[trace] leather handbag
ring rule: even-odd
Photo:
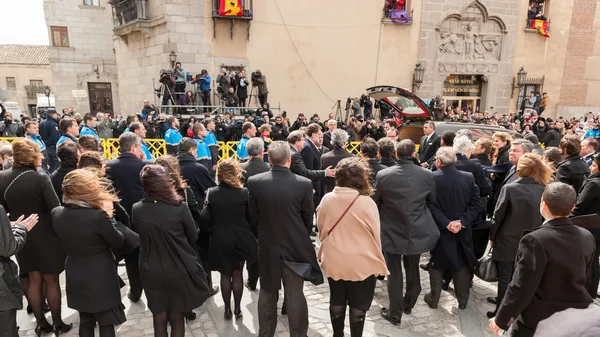
[[[493,248],[490,248],[489,252],[486,254],[479,260],[475,269],[475,275],[481,279],[487,282],[498,282],[498,276],[497,267],[494,261],[492,261],[492,254]]]

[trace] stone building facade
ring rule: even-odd
[[[49,58],[54,82],[53,93],[55,95],[57,108],[72,107],[81,113],[104,111],[111,113],[120,111],[119,102],[119,86],[117,68],[113,42],[112,7],[104,0],[44,0],[44,9],[50,44],[49,49]]]
[[[530,91],[547,92],[551,100],[546,115],[579,114],[600,104],[594,92],[600,87],[599,60],[600,40],[597,35],[600,13],[596,0],[567,1],[541,0],[550,23],[550,38],[546,38],[528,24],[530,0],[405,0],[405,15],[411,19],[395,24],[383,9],[385,1],[347,0],[344,5],[316,0],[296,2],[244,0],[243,16],[236,19],[225,18],[216,11],[219,0],[118,0],[115,7],[99,0],[101,10],[78,4],[89,0],[45,0],[49,26],[60,23],[57,17],[64,17],[73,33],[71,38],[98,41],[87,52],[87,62],[71,62],[81,50],[73,41],[74,49],[50,48],[54,77],[65,75],[57,82],[64,84],[63,101],[85,105],[86,100],[69,98],[71,87],[85,87],[84,82],[70,83],[64,71],[76,70],[85,81],[93,81],[96,74],[88,69],[98,63],[102,64],[101,81],[111,82],[115,108],[122,114],[138,113],[144,99],[160,103],[155,94],[161,69],[171,68],[172,57],[183,64],[183,69],[193,75],[206,68],[214,81],[221,67],[232,69],[246,68],[248,74],[258,68],[267,76],[270,103],[290,112],[292,119],[298,112],[323,114],[334,111],[335,101],[358,96],[373,85],[392,85],[411,89],[416,62],[425,68],[423,81],[415,92],[425,100],[440,94],[450,106],[470,106],[474,110],[505,113],[514,112]],[[94,35],[87,35],[84,20],[66,20],[81,14],[94,16]],[[528,73],[522,86],[517,84],[517,73],[521,67]],[[195,86],[188,82],[187,89],[193,90]],[[53,14],[62,10],[67,11],[64,15]]]
[[[32,45],[0,45],[0,87],[8,91],[8,99],[5,101],[17,102],[22,112],[31,116],[35,116],[35,108],[37,104],[37,94],[43,94],[46,86],[52,87],[52,74],[48,57],[48,46]],[[20,116],[12,116],[17,119]]]

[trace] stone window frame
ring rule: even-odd
[[[529,0],[529,6],[533,3],[542,3],[543,5],[543,14],[544,16],[547,20],[548,24],[547,31],[550,31],[550,23],[551,21],[548,15],[551,2],[550,0]],[[525,31],[529,32],[533,32],[537,33],[539,31],[531,26],[531,21],[529,18],[529,8],[526,14],[526,20]]]
[[[101,7],[100,0],[82,0],[82,5],[84,6],[97,7]]]
[[[384,0],[384,5],[382,11],[382,22],[385,23],[392,23],[391,19],[390,18],[390,12],[386,9],[385,4],[386,0]],[[409,17],[412,19],[414,14],[414,12],[412,6],[412,0],[405,0],[404,10],[409,12]],[[412,20],[410,22],[404,23],[393,23],[399,25],[408,24],[412,24]]]
[[[44,86],[43,81],[43,80],[32,79],[34,80],[30,80],[30,86],[33,87],[42,87]]]
[[[8,90],[15,90],[17,87],[16,82],[16,78],[14,77],[9,77],[11,76],[7,77],[6,78],[6,85]]]
[[[62,26],[52,26],[50,27],[51,31],[51,35],[52,45],[53,47],[64,48],[69,48],[71,47],[68,32],[68,27]],[[58,33],[61,40],[57,41],[55,38],[55,33]],[[63,44],[64,41],[60,41],[65,37],[66,37],[66,45]],[[62,36],[64,32],[65,36]]]

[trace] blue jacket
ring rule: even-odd
[[[39,145],[40,149],[42,152],[46,150],[46,146],[44,142],[39,135],[34,135],[26,134],[26,137],[34,142]]]
[[[211,78],[209,74],[205,75],[202,81],[201,80],[200,89],[202,91],[211,91],[210,83],[211,85]]]
[[[591,129],[585,133],[584,138],[600,138],[600,129],[597,130]]]
[[[57,142],[61,136],[59,130],[57,121],[55,119],[48,117],[47,119],[40,123],[39,129],[41,138],[47,146],[56,146]]]
[[[216,165],[218,162],[218,158],[219,148],[217,140],[215,136],[212,132],[208,131],[204,141],[208,146],[209,148],[212,161],[212,165]]]
[[[196,142],[198,146],[196,159],[199,161],[207,160],[211,160],[211,154],[208,146],[206,142],[202,139],[195,137],[194,136],[194,141]]]
[[[150,152],[146,142],[144,141],[142,141],[142,150],[145,156],[146,160],[153,160],[153,158],[151,152]]]
[[[66,141],[70,140],[77,144],[77,139],[68,135],[62,135],[56,143],[56,147],[58,148],[60,144],[61,144]]]
[[[248,137],[244,136],[240,139],[240,140],[237,145],[237,152],[238,160],[245,160],[249,158],[249,155],[246,148],[246,145],[249,139]]]
[[[101,140],[95,130],[85,125],[84,125],[81,130],[80,133],[80,137],[83,136],[88,135],[93,136],[97,139],[100,144],[101,142]]]
[[[167,144],[170,145],[178,145],[182,139],[183,138],[178,129],[174,128],[171,128],[166,131],[164,138]]]

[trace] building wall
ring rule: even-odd
[[[42,80],[44,85],[53,88],[51,69],[49,65],[44,66],[32,65],[10,65],[0,64],[0,86],[7,89],[9,96],[9,101],[16,102],[18,103],[20,108],[23,113],[28,113],[28,105],[30,104],[37,105],[37,98],[28,98],[25,86],[30,85],[30,80]],[[6,87],[6,77],[15,77],[16,81],[16,89],[13,90]],[[19,116],[12,116],[17,118]]]
[[[73,107],[79,112],[83,114],[90,111],[89,97],[79,98],[73,96],[73,90],[84,90],[88,93],[88,82],[110,82],[112,87],[112,98],[114,111],[119,111],[119,87],[117,72],[116,60],[113,49],[113,32],[111,7],[106,0],[100,0],[100,6],[84,6],[82,0],[44,0],[44,8],[49,37],[52,40],[50,26],[67,26],[70,48],[52,47],[52,42],[49,48],[49,58],[51,66],[53,81],[53,92],[55,96],[57,108]],[[95,71],[96,66],[98,67],[98,75]]]
[[[565,66],[565,62],[570,62],[568,46],[572,29],[573,1],[563,1],[549,0],[546,8],[550,23],[550,38],[546,38],[535,30],[526,30],[526,15],[528,8],[528,3],[523,1],[520,5],[520,12],[525,14],[520,15],[517,28],[517,37],[515,45],[514,64],[512,77],[515,76],[521,66],[527,71],[529,78],[540,78],[544,76],[543,92],[547,92],[549,99],[549,105],[544,113],[545,116],[555,117],[558,111],[559,97],[563,96],[568,90],[569,85],[563,82],[564,75],[569,73],[569,69]],[[511,101],[510,111],[516,111],[518,90],[514,89],[514,97]]]
[[[562,89],[558,103],[558,111],[561,116],[582,116],[590,110],[597,114],[600,103],[600,97],[598,93],[600,89],[600,35],[598,31],[600,27],[600,1],[594,0],[578,0],[573,3],[572,14],[565,17],[570,23],[570,29],[564,33],[568,34],[568,44],[565,54],[566,62],[564,68],[564,75],[561,79]]]

